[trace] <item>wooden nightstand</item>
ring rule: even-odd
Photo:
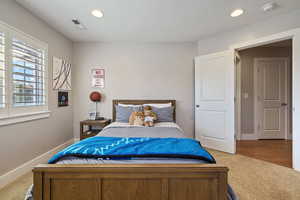
[[[110,119],[106,119],[104,120],[89,120],[81,121],[80,124],[80,140],[86,139],[87,138],[92,137],[98,134],[103,128],[111,123],[111,121]],[[92,127],[97,127],[97,129],[95,128]]]

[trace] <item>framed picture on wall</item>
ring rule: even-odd
[[[65,60],[55,57],[53,57],[53,88],[54,90],[58,90],[71,91],[71,64]]]
[[[58,107],[64,107],[69,105],[68,98],[68,92],[64,91],[59,91],[58,94]]]
[[[104,88],[105,86],[105,69],[97,68],[96,69],[92,69],[91,71],[92,81],[92,87],[97,88]]]

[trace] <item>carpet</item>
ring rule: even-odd
[[[29,172],[12,183],[0,190],[0,200],[24,200],[25,195],[27,191],[27,190],[32,183],[33,181],[33,177],[32,172]]]
[[[217,151],[209,150],[216,159],[218,164],[222,164],[229,167],[229,181],[240,200],[300,200],[300,173],[292,169],[267,162],[240,155],[234,155],[223,153]]]
[[[235,191],[240,200],[300,200],[300,172],[296,172],[295,170],[259,160],[240,155],[233,155],[211,150],[209,150],[216,159],[218,164],[222,164],[229,167],[229,182]],[[0,200],[23,200],[28,187],[32,184],[32,174],[31,172],[21,177],[11,184],[0,190]]]

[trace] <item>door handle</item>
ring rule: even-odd
[[[287,106],[289,104],[285,103],[281,103],[281,106]]]
[[[201,105],[196,105],[196,108],[199,108],[200,106]]]

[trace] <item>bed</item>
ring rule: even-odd
[[[209,164],[204,160],[195,159],[192,157],[170,157],[158,156],[140,157],[136,155],[130,159],[111,159],[88,157],[79,157],[76,155],[70,154],[53,161],[54,164],[42,164],[37,166],[33,169],[34,179],[34,200],[134,200],[194,200],[198,199],[209,200],[223,200],[228,199],[228,189],[227,178],[228,168],[217,164]],[[113,136],[111,139],[120,138],[149,138],[149,140],[156,138],[164,138],[172,140],[184,137],[179,126],[174,123],[157,123],[153,128],[132,127],[125,123],[120,123],[114,122],[103,130],[100,134],[91,140],[99,138],[109,138]],[[156,103],[170,103],[175,108],[176,104],[176,100],[113,100],[113,121],[116,121],[116,105],[120,104],[130,104],[136,105]],[[176,113],[174,108],[173,119],[175,123],[176,118]]]

